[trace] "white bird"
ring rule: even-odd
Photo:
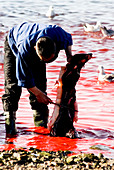
[[[100,31],[101,24],[98,20],[96,24],[97,25],[91,25],[87,23],[85,23],[84,22],[83,27],[86,32],[95,32]]]
[[[53,6],[50,6],[46,14],[47,17],[52,18],[55,16],[55,12],[54,11]]]
[[[108,29],[104,26],[103,25],[100,29],[104,37],[114,37],[114,30],[110,29]]]
[[[114,82],[114,74],[113,73],[107,74],[105,73],[104,68],[101,64],[99,67],[98,65],[98,73],[99,71],[98,76],[98,80],[102,82],[105,81],[110,82]]]

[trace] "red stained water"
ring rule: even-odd
[[[29,104],[29,95],[26,89],[23,88],[23,90],[19,104],[19,108],[17,112],[16,127],[17,125],[18,135],[13,138],[7,138],[5,132],[5,120],[4,116],[0,116],[0,150],[7,149],[23,147],[27,148],[31,147],[35,147],[42,150],[55,150],[53,151],[62,150],[70,150],[76,153],[83,152],[92,152],[97,154],[100,152],[109,157],[114,157],[114,83],[108,83],[106,82],[102,83],[98,82],[97,76],[98,76],[97,68],[99,64],[104,66],[106,73],[114,72],[114,48],[113,43],[114,39],[101,39],[101,33],[85,33],[80,24],[73,26],[71,25],[69,29],[72,34],[74,44],[72,48],[73,54],[78,53],[93,53],[93,57],[84,67],[81,72],[81,76],[76,86],[76,94],[79,110],[78,118],[78,122],[74,124],[79,134],[80,139],[71,139],[64,137],[50,137],[47,129],[41,127],[37,128],[34,126],[33,119],[32,111]],[[53,86],[58,78],[61,65],[65,65],[66,61],[65,52],[61,51],[57,60],[52,63],[47,64],[47,80],[48,90],[47,88],[48,96],[55,102],[56,94],[56,90]],[[3,113],[1,97],[4,92],[4,83],[3,64],[0,64],[0,112]],[[89,148],[93,145],[100,145],[105,147],[101,150],[93,150]],[[5,33],[0,32],[0,39],[3,43]],[[49,105],[50,115],[51,116],[53,109],[54,105]],[[0,45],[0,49],[2,49],[4,45]]]

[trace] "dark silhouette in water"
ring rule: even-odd
[[[92,58],[92,54],[90,53],[88,54],[75,54],[66,65],[66,70],[62,77],[62,96],[60,105],[59,114],[50,131],[50,135],[53,136],[65,136],[71,138],[77,138],[78,136],[77,132],[74,127],[73,124],[73,120],[75,111],[74,104],[76,100],[76,93],[75,86],[78,81],[80,77],[80,72],[82,68],[88,60]],[[63,107],[66,106],[68,107]],[[73,109],[70,109],[71,108]]]

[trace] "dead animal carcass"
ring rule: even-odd
[[[58,87],[57,94],[56,103],[54,103],[55,105],[54,110],[52,116],[48,125],[50,131],[50,135],[53,136],[61,136],[61,137],[65,136],[71,138],[77,138],[78,136],[78,134],[73,125],[73,121],[75,113],[76,111],[77,113],[76,100],[76,92],[75,87],[80,77],[80,72],[82,68],[88,60],[92,58],[92,54],[91,53],[89,54],[75,54],[68,62],[64,68],[63,66],[60,72],[59,79],[60,86]]]

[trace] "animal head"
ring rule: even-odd
[[[89,54],[83,53],[79,53],[81,54],[75,54],[75,55],[71,57],[69,62],[75,65],[82,65],[86,63],[86,62],[92,58],[92,53],[87,53]]]
[[[49,6],[49,10],[53,10],[53,6],[51,6],[53,5]]]
[[[98,73],[103,74],[105,74],[104,69],[105,68],[101,65],[99,65],[98,68]]]
[[[99,21],[97,21],[96,25],[100,27],[102,26],[101,22]]]
[[[101,26],[100,29],[103,35],[106,36],[108,35],[107,28],[105,26]]]
[[[92,53],[84,54],[85,53],[81,54],[76,54],[70,58],[72,59],[67,63],[66,68],[66,70],[62,77],[62,81],[64,85],[64,88],[73,89],[76,84],[76,83],[78,80],[80,76],[80,73],[81,69],[88,60],[92,58]]]

